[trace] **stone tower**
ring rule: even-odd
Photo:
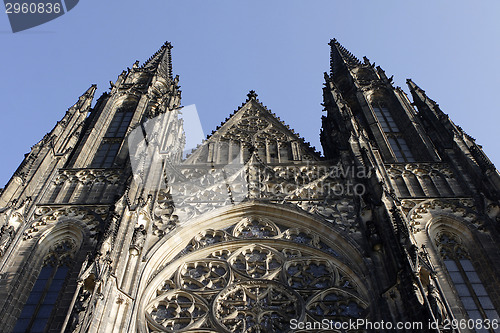
[[[92,107],[95,85],[88,89],[55,127],[30,151],[0,195],[0,332],[356,332],[360,331],[401,332],[496,332],[500,307],[499,272],[500,176],[479,145],[447,116],[416,84],[407,80],[413,101],[365,57],[363,63],[332,39],[330,73],[325,73],[322,135],[323,157],[260,102],[252,90],[244,103],[192,151],[186,153],[196,108],[180,106],[179,78],[172,75],[171,46],[168,42],[144,64],[134,63]],[[466,324],[447,330],[451,320]]]

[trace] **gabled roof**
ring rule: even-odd
[[[277,144],[290,144],[294,141],[305,159],[316,160],[320,159],[319,153],[307,142],[282,121],[257,99],[257,94],[252,90],[247,95],[247,100],[224,121],[212,134],[208,136],[206,141],[188,158],[186,162],[194,161],[196,155],[201,153],[202,149],[211,143],[215,143],[221,141],[231,141],[243,143],[249,146],[253,150],[267,141]]]

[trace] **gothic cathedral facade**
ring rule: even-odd
[[[445,114],[413,81],[407,80],[413,101],[367,58],[361,61],[332,39],[330,72],[325,74],[321,138],[323,157],[260,102],[252,90],[244,103],[190,153],[184,152],[189,125],[188,108],[181,108],[179,77],[172,74],[171,44],[167,42],[143,66],[136,62],[92,105],[96,86],[91,86],[44,138],[33,147],[0,194],[0,332],[271,332],[498,332],[500,305],[500,175],[478,144]]]

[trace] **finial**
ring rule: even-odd
[[[247,93],[248,100],[255,99],[256,99],[258,95],[257,94],[254,90],[250,90],[248,94]]]

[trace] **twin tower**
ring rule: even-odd
[[[252,90],[245,101],[222,125],[187,155],[186,143],[195,130],[193,108],[180,108],[179,77],[172,74],[171,43],[166,43],[148,60],[121,73],[109,91],[93,102],[96,86],[90,87],[46,136],[33,147],[0,194],[0,332],[450,332],[498,332],[500,304],[500,175],[477,143],[457,125],[412,80],[407,80],[413,101],[367,58],[361,61],[332,39],[330,72],[325,74],[321,138],[323,157],[261,103]]]

